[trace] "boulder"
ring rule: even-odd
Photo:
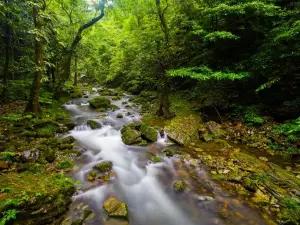
[[[94,171],[90,171],[87,178],[89,182],[90,181],[95,181],[93,180],[97,179],[98,176],[96,172]]]
[[[127,205],[123,202],[122,202],[116,198],[115,197],[111,197],[104,202],[103,206],[104,210],[108,213],[108,216],[113,217],[117,217],[126,219],[128,218],[128,214]]]
[[[108,161],[104,161],[102,162],[101,162],[95,165],[96,166],[92,167],[100,172],[110,172],[111,170],[113,165],[112,162]]]
[[[96,109],[106,109],[107,111],[108,107],[109,109],[111,105],[110,100],[104,97],[97,97],[95,98],[90,100],[89,103],[90,107]]]
[[[157,131],[153,128],[149,126],[146,124],[140,122],[136,122],[130,124],[123,127],[121,131],[122,137],[123,142],[128,145],[136,145],[143,146],[147,145],[147,142],[155,142],[157,139]]]
[[[141,133],[139,131],[135,130],[126,130],[126,131],[122,133],[122,140],[125,144],[130,145],[138,144],[141,140],[140,141],[141,137]]]
[[[213,121],[210,121],[206,123],[207,128],[211,134],[212,134],[214,138],[219,138],[224,137],[226,133],[225,132],[222,128],[221,130],[221,125]]]
[[[149,126],[148,125],[143,123],[143,125],[142,123],[139,130],[142,134],[142,137],[147,140],[151,142],[155,142],[157,139],[158,135],[157,131],[153,128]]]
[[[91,129],[98,129],[102,127],[103,126],[99,123],[93,120],[88,120],[87,123],[88,127],[89,125]]]
[[[117,118],[121,118],[120,119],[124,117],[123,114],[119,114],[115,117]]]

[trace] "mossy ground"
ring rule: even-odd
[[[68,208],[74,190],[73,181],[64,176],[64,171],[73,166],[72,158],[73,159],[80,154],[75,148],[74,140],[70,138],[64,139],[55,138],[55,133],[65,133],[74,126],[70,120],[68,114],[64,111],[62,104],[67,100],[66,98],[59,101],[51,101],[51,104],[42,104],[42,112],[38,118],[31,114],[23,114],[27,102],[15,102],[4,105],[0,111],[0,161],[8,164],[10,168],[0,169],[0,224],[10,224],[13,220],[15,224],[46,224],[52,222],[59,225],[59,218]]]

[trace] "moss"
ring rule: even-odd
[[[114,101],[119,101],[121,98],[119,96],[115,96],[111,99]]]
[[[112,104],[110,107],[111,110],[115,111],[119,109],[121,109],[117,106]]]
[[[149,126],[148,125],[143,123],[143,125],[142,123],[139,130],[141,133],[143,138],[144,138],[149,141],[154,142],[157,140],[158,135],[157,131],[153,128]]]
[[[175,154],[174,153],[171,149],[167,148],[166,148],[162,150],[163,154],[164,152],[166,156],[171,157]]]
[[[108,161],[105,161],[101,162],[95,165],[96,166],[92,167],[100,172],[110,172],[112,170],[112,166],[113,166],[112,162]]]
[[[68,129],[69,130],[73,130],[75,127],[76,125],[77,124],[71,121],[64,121],[63,123]]]
[[[140,142],[138,139],[141,137],[141,133],[139,131],[133,130],[125,130],[122,134],[122,140],[125,144],[130,145],[136,144]]]
[[[91,129],[98,129],[102,127],[103,126],[99,123],[93,120],[88,120],[87,123],[88,127],[89,125]]]
[[[115,117],[118,118],[123,118],[124,117],[123,114],[119,114]]]
[[[72,161],[68,160],[64,161],[63,161],[59,163],[56,167],[59,169],[66,169],[71,168],[75,165],[74,164]]]
[[[74,99],[79,98],[80,98],[84,95],[83,91],[80,87],[76,86],[74,87],[70,90],[70,98]]]
[[[96,172],[94,171],[90,171],[87,178],[89,180],[87,181],[92,181],[96,180],[98,176]]]
[[[173,188],[175,192],[183,192],[185,188],[186,184],[185,186],[185,181],[183,180],[179,180],[175,181],[175,183],[173,184]]]
[[[97,97],[95,98],[90,100],[89,103],[90,107],[96,109],[100,109],[100,108],[104,109],[108,109],[111,105],[110,100],[104,97]]]
[[[106,200],[103,205],[104,210],[108,213],[108,216],[113,217],[118,217],[126,219],[128,218],[128,214],[127,205],[123,202],[122,202],[117,199],[113,197]]]
[[[59,174],[53,175],[42,172],[39,173],[25,172],[20,174],[12,173],[3,174],[1,177],[0,189],[5,188],[9,188],[10,192],[1,196],[0,207],[0,213],[6,212],[9,210],[17,210],[16,224],[19,220],[24,224],[47,224],[51,222],[56,218],[64,213],[68,209],[68,205],[71,201],[71,197],[75,189],[71,180]]]
[[[157,163],[164,161],[162,160],[161,157],[154,155],[152,155],[151,160],[152,162]]]

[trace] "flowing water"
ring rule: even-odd
[[[127,224],[127,222],[109,218],[103,209],[103,202],[108,198],[113,196],[123,201],[128,205],[130,225],[201,225],[226,224],[230,225],[253,224],[269,224],[256,209],[237,199],[227,193],[211,180],[198,161],[177,155],[165,158],[161,151],[166,145],[177,151],[180,147],[168,142],[166,135],[158,136],[157,142],[147,147],[139,147],[127,146],[122,142],[120,130],[122,126],[131,122],[140,120],[139,105],[128,110],[125,106],[132,96],[125,96],[120,101],[110,101],[119,107],[119,110],[101,113],[91,110],[88,105],[88,100],[99,94],[92,94],[87,98],[79,99],[65,105],[77,125],[70,134],[79,142],[79,148],[85,153],[76,161],[76,165],[70,175],[75,179],[80,181],[77,186],[78,190],[73,199],[68,218],[63,224],[69,224],[81,215],[83,210],[88,208],[94,212],[93,216],[87,219],[83,224],[100,225],[112,225]],[[106,179],[101,179],[91,182],[87,181],[87,175],[92,170],[94,165],[104,160],[113,162],[113,171],[108,180],[106,175]],[[187,187],[184,193],[175,193],[172,187],[175,179],[182,179],[186,181]],[[86,123],[90,118],[102,124],[102,129],[92,130]],[[163,162],[153,163],[147,158],[154,153],[163,157]],[[120,112],[125,117],[121,119],[116,118]]]

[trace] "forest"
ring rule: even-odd
[[[276,224],[295,225],[300,224],[300,3],[295,0],[83,0],[0,0],[0,7],[0,132],[0,225],[19,224],[45,224],[80,225],[84,224],[123,225],[201,225]]]

